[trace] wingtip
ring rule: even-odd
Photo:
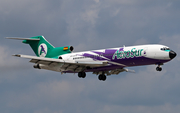
[[[22,56],[18,54],[17,54],[11,56],[20,57]]]

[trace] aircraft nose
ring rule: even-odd
[[[173,51],[171,50],[169,53],[169,57],[172,59],[176,57],[177,54]]]

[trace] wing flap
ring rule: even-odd
[[[110,74],[116,74],[117,75],[121,72],[125,71],[125,69],[114,69],[116,70],[111,70]]]
[[[33,59],[32,59],[28,62],[34,63],[38,63],[39,60]]]
[[[128,72],[135,73],[135,71],[133,70],[128,69],[124,68],[121,68],[112,70],[104,71],[96,71],[92,73],[98,75],[103,73],[107,75],[108,76],[114,74],[118,75],[120,73],[125,71]]]

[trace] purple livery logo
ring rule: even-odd
[[[42,43],[44,44],[39,45],[38,52],[39,56],[41,57],[45,57],[47,54],[47,48],[46,44]]]

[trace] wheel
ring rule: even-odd
[[[102,76],[104,75],[100,74],[98,77],[99,80],[102,80]]]
[[[79,72],[78,75],[79,78],[85,78],[86,77],[86,73],[84,72]]]
[[[162,71],[162,68],[161,67],[157,67],[156,70],[158,71]]]
[[[78,75],[79,78],[83,77],[82,76],[82,72],[79,72]]]
[[[163,68],[159,67],[159,71],[162,71],[162,69]]]
[[[84,72],[82,72],[82,76],[80,77],[85,78],[86,77],[86,73]]]
[[[100,74],[98,78],[100,80],[105,81],[106,80],[106,76],[104,74]]]
[[[101,80],[105,81],[106,80],[106,76],[104,75],[103,74],[103,79]]]
[[[159,71],[159,67],[158,68],[157,66],[156,71]]]

